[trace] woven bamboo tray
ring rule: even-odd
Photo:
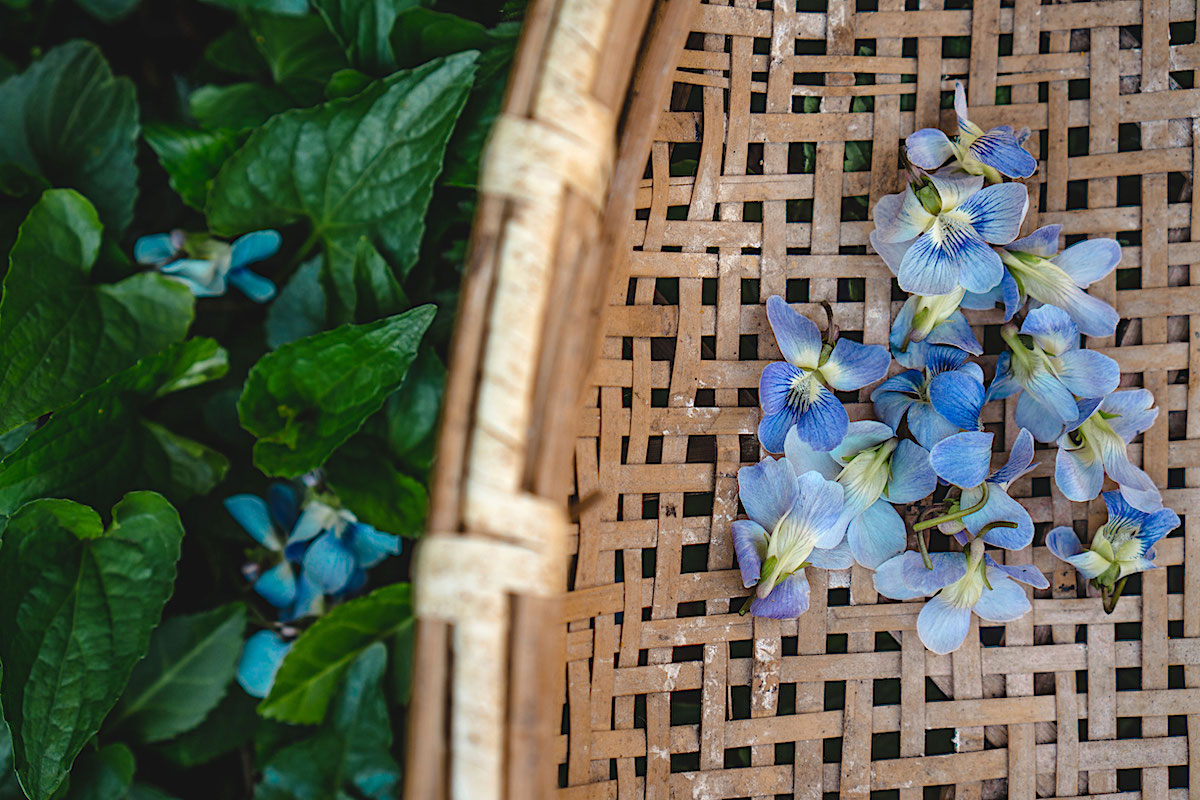
[[[419,651],[406,798],[706,798],[937,797],[1183,797],[1200,769],[1200,559],[1184,560],[1186,546],[1200,547],[1200,283],[1189,272],[1200,260],[1200,207],[1192,178],[1200,147],[1196,0],[1119,0],[1043,5],[1033,0],[774,0],[695,1],[547,0],[533,4],[503,123],[492,142],[458,331],[430,530],[418,560]],[[1114,615],[1077,593],[1074,575],[1040,545],[1045,529],[1085,519],[1092,531],[1104,520],[1103,503],[1071,504],[1051,486],[1052,452],[1013,488],[1039,527],[1029,558],[1051,578],[1023,620],[975,629],[953,656],[929,654],[913,633],[917,606],[879,599],[866,570],[811,574],[812,608],[795,622],[752,619],[729,611],[743,596],[730,543],[738,467],[757,461],[758,373],[779,356],[761,303],[778,293],[820,321],[827,300],[843,333],[882,344],[902,299],[885,264],[867,248],[868,207],[899,186],[898,141],[918,127],[953,125],[944,101],[957,79],[966,83],[974,122],[1031,127],[1030,148],[1039,159],[1025,230],[1057,221],[1068,239],[1109,235],[1124,245],[1118,271],[1091,289],[1122,314],[1116,337],[1089,344],[1119,361],[1123,385],[1149,388],[1163,414],[1131,451],[1185,523],[1157,547],[1159,569],[1130,584]],[[986,427],[1012,442],[1014,401],[989,406]],[[1000,312],[968,312],[981,342],[997,336]],[[872,417],[868,387],[846,402],[852,419]]]

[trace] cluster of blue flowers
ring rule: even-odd
[[[224,295],[231,285],[255,302],[266,303],[275,297],[277,289],[273,282],[249,269],[250,265],[270,258],[279,250],[282,236],[275,230],[256,231],[239,237],[230,244],[213,238],[206,234],[189,234],[179,230],[141,237],[135,244],[134,255],[137,264],[157,269],[163,274],[186,285],[196,297],[212,297]]]
[[[910,181],[902,192],[879,199],[870,241],[910,296],[893,322],[887,348],[838,338],[834,325],[826,341],[817,326],[775,295],[767,301],[767,316],[784,360],[767,365],[761,376],[759,442],[773,456],[738,471],[739,497],[748,517],[732,522],[732,536],[744,585],[756,591],[742,611],[773,618],[795,618],[809,607],[806,566],[838,570],[856,563],[873,570],[876,591],[899,601],[929,597],[918,616],[917,635],[935,653],[957,650],[970,630],[971,613],[996,624],[1017,619],[1032,609],[1024,585],[1045,589],[1049,582],[1035,566],[998,564],[987,548],[1021,550],[1033,544],[1033,519],[1007,489],[1034,467],[1035,441],[1057,446],[1054,481],[1070,501],[1089,501],[1100,495],[1106,475],[1118,488],[1103,494],[1110,516],[1086,550],[1073,529],[1056,527],[1045,540],[1052,553],[1076,567],[1112,610],[1128,576],[1154,567],[1153,544],[1180,524],[1151,479],[1130,461],[1125,450],[1158,416],[1145,389],[1119,389],[1120,369],[1109,356],[1080,347],[1080,335],[1112,336],[1119,320],[1114,308],[1084,291],[1115,268],[1122,254],[1116,241],[1095,238],[1058,251],[1061,226],[1049,225],[1017,239],[1028,208],[1028,190],[1014,179],[1032,176],[1038,163],[1022,146],[1030,132],[1005,126],[985,131],[970,121],[961,83],[956,89],[957,137],[932,129],[919,130],[905,140]],[[973,358],[985,352],[960,309],[988,309],[1004,307],[1003,343],[990,384]],[[994,434],[984,430],[980,417],[986,402],[1016,396],[1017,434],[1005,464],[992,469]],[[871,391],[877,421],[852,421],[834,392],[858,390],[886,377],[893,358],[903,369]],[[908,551],[909,529],[894,505],[921,502],[935,493],[937,498],[913,526],[918,549]],[[930,552],[928,536],[934,529],[955,540],[949,552]]]
[[[224,503],[229,513],[258,544],[253,558],[242,569],[256,593],[279,611],[280,630],[262,630],[252,635],[244,647],[236,678],[251,696],[265,697],[297,631],[290,625],[301,619],[323,615],[329,604],[360,590],[366,582],[366,570],[401,551],[401,539],[358,520],[349,510],[338,507],[334,498],[316,493],[310,489],[318,481],[308,478],[309,489],[303,502],[292,485],[277,483],[269,487],[266,499],[244,493],[227,498]]]

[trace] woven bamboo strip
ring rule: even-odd
[[[577,420],[576,492],[591,498],[573,537],[572,587],[562,607],[566,640],[565,723],[555,743],[562,798],[866,797],[883,790],[916,800],[928,790],[965,797],[1182,796],[1200,753],[1200,568],[1183,557],[1200,534],[1200,293],[1190,271],[1200,262],[1200,212],[1193,175],[1200,152],[1200,90],[1193,88],[1200,57],[1194,0],[1122,0],[1044,5],[1033,0],[803,0],[798,3],[713,0],[704,5],[676,67],[671,105],[660,122],[626,228],[632,249],[627,274],[611,285],[605,338],[591,375],[596,390]],[[1130,449],[1186,522],[1159,546],[1159,566],[1109,617],[1077,588],[1075,575],[1040,546],[1044,530],[1063,523],[1093,530],[1104,518],[1102,503],[1070,504],[1052,486],[1053,450],[1040,452],[1040,466],[1014,487],[1038,525],[1037,548],[1009,558],[1034,563],[1051,578],[1051,589],[1034,594],[1032,615],[1002,626],[985,626],[951,657],[928,654],[913,635],[917,606],[880,600],[864,570],[815,578],[811,610],[796,621],[756,621],[730,614],[730,601],[743,595],[730,551],[728,525],[737,514],[735,471],[762,456],[755,440],[758,374],[778,354],[761,303],[777,293],[821,321],[820,301],[830,301],[840,329],[882,343],[900,301],[886,266],[868,250],[863,206],[898,188],[899,141],[918,127],[954,125],[946,97],[957,79],[966,83],[975,121],[1029,126],[1041,169],[1030,183],[1032,208],[1027,227],[1061,222],[1068,243],[1089,235],[1119,238],[1124,250],[1119,270],[1091,290],[1115,305],[1124,320],[1115,337],[1089,343],[1119,361],[1123,385],[1150,388],[1161,411],[1157,424]],[[1007,444],[1016,436],[1013,402],[987,409],[984,423]],[[998,312],[970,314],[982,342],[997,332]],[[845,400],[852,419],[872,416],[867,390]],[[847,171],[851,151],[867,154],[861,171]],[[820,113],[804,113],[804,97],[818,97]]]

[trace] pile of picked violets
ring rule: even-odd
[[[878,201],[870,241],[909,296],[893,322],[887,347],[841,339],[831,319],[825,339],[816,324],[775,295],[767,300],[767,317],[784,360],[767,365],[761,376],[759,442],[772,455],[738,472],[739,498],[748,518],[733,521],[731,532],[744,586],[755,590],[741,611],[772,618],[796,618],[809,607],[807,568],[843,569],[856,563],[874,571],[875,590],[893,600],[928,598],[918,616],[917,633],[927,648],[941,654],[957,650],[970,630],[972,612],[991,624],[1014,620],[1032,610],[1027,591],[1017,583],[1046,589],[1047,578],[1032,564],[1008,565],[998,551],[1030,548],[1035,532],[1030,514],[1007,490],[1034,467],[1035,441],[1056,446],[1054,480],[1063,496],[1081,503],[1098,497],[1107,477],[1116,488],[1103,494],[1110,517],[1085,546],[1072,528],[1055,528],[1045,539],[1050,551],[1079,570],[1111,613],[1129,575],[1155,567],[1153,544],[1180,524],[1147,474],[1131,463],[1125,450],[1158,416],[1145,389],[1119,389],[1120,369],[1109,356],[1081,347],[1081,336],[1113,336],[1119,318],[1114,309],[1084,290],[1113,271],[1122,254],[1115,240],[1083,240],[1059,252],[1061,225],[1044,226],[1018,239],[1028,208],[1028,189],[1016,180],[1032,176],[1038,162],[1022,147],[1029,131],[1003,126],[985,131],[970,121],[961,84],[956,87],[957,136],[921,129],[906,139],[907,187]],[[975,358],[986,354],[961,309],[990,309],[1003,308],[1002,342],[990,382]],[[982,429],[984,404],[1014,396],[1018,430],[1007,458],[994,468],[995,434]],[[835,392],[856,391],[885,378],[894,359],[904,369],[874,388],[870,396],[879,421],[852,421]],[[916,504],[912,531],[896,507]]]
[[[360,590],[365,584],[367,570],[401,551],[401,539],[358,520],[353,513],[341,507],[333,496],[318,491],[321,481],[319,474],[305,475],[303,500],[290,484],[276,483],[269,487],[266,499],[250,494],[237,494],[223,501],[228,512],[259,545],[249,552],[242,572],[257,594],[277,610],[280,625],[254,633],[245,644],[237,672],[239,684],[252,696],[266,697],[283,660],[299,630],[295,625],[302,619],[322,616],[330,605]]]

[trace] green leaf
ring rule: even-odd
[[[193,615],[176,617],[167,621],[155,631],[146,657],[135,668],[110,724],[135,737],[139,742],[156,742],[172,737],[198,726],[221,700],[233,679],[242,646],[246,620],[245,607],[236,603]]]
[[[255,800],[294,800],[298,798],[327,798],[341,800],[366,797],[381,800],[394,797],[401,773],[390,753],[392,734],[382,688],[382,680],[386,664],[386,650],[380,643],[366,649],[355,659],[346,676],[345,684],[333,707],[328,720],[313,737],[284,748],[265,765],[261,782],[255,792]]]
[[[355,69],[342,69],[332,75],[325,88],[325,98],[331,100],[355,95],[362,91],[373,81],[372,77]]]
[[[204,58],[210,64],[226,72],[243,77],[254,79],[269,79],[270,72],[249,30],[243,25],[238,25],[215,39],[205,49]]]
[[[328,481],[341,500],[362,520],[381,530],[403,536],[415,538],[421,534],[427,510],[427,493],[420,482],[398,471],[385,454],[385,448],[366,438],[356,437],[331,456],[325,467]]]
[[[259,706],[260,713],[267,718],[293,723],[308,724],[321,722],[346,669],[365,649],[392,636],[411,623],[413,615],[410,585],[393,584],[338,606],[319,619],[299,637],[285,658],[268,696]]]
[[[154,124],[144,128],[144,136],[168,174],[171,186],[186,204],[202,212],[213,180],[224,162],[237,148],[240,138],[236,132],[228,129],[199,130],[180,125]]]
[[[411,700],[412,687],[415,668],[414,650],[415,644],[415,616],[400,625],[393,639],[392,653],[393,673],[392,690],[395,701],[402,706],[408,706]]]
[[[130,485],[153,489],[179,501],[209,491],[221,479],[228,465],[223,456],[142,417],[143,410],[157,398],[220,377],[227,369],[227,355],[214,340],[200,338],[177,344],[124,370],[55,414],[18,449],[0,461],[0,514],[10,514],[25,502],[40,497],[65,497],[94,505],[110,504]]]
[[[89,43],[73,40],[50,51],[21,74],[0,83],[0,162],[14,162],[30,172],[44,176],[54,186],[76,188],[93,202],[106,226],[118,237],[130,224],[137,195],[137,139],[139,134],[138,111],[133,83],[128,78],[114,78],[99,50]]]
[[[325,289],[321,280],[323,256],[318,256],[300,265],[269,307],[265,324],[267,345],[273,349],[285,344],[317,333],[324,329],[326,324],[326,304]]]
[[[395,53],[400,67],[411,67],[429,60],[468,50],[485,50],[492,44],[492,39],[484,26],[477,22],[456,15],[413,6],[397,16],[390,32],[391,52]]]
[[[315,97],[335,72],[348,66],[340,46],[318,15],[291,16],[268,13],[252,13],[247,17],[252,38],[266,62],[275,83],[296,85],[306,83],[311,85]]]
[[[254,464],[267,475],[296,477],[318,466],[341,444],[348,439],[400,384],[434,315],[434,307],[425,306],[363,326],[347,325],[284,345],[263,357],[250,371],[237,407],[242,426],[259,439],[254,446]]]
[[[224,7],[237,12],[264,11],[277,14],[299,16],[303,16],[309,13],[308,0],[201,0],[207,3]]]
[[[396,64],[389,38],[398,15],[403,10],[416,4],[414,0],[313,0],[314,5],[342,46],[349,62],[364,71],[382,75],[395,69]]]
[[[202,86],[190,95],[189,100],[191,114],[204,127],[211,130],[229,129],[239,131],[258,127],[274,115],[294,107],[294,103],[289,95],[281,89],[256,83],[238,83],[227,86]]]
[[[0,431],[7,431],[77,398],[79,394],[147,355],[183,338],[192,319],[194,298],[184,285],[154,272],[142,272],[114,284],[91,284],[88,278],[101,246],[102,226],[93,206],[74,190],[48,190],[23,223],[11,254],[0,312]]]
[[[0,719],[0,800],[25,800],[25,795],[20,786],[13,764],[13,758],[12,741],[8,726],[4,721]]]
[[[5,716],[12,732],[16,768],[26,793],[34,800],[50,797],[61,784],[74,760],[117,700],[137,660],[145,653],[151,633],[172,590],[183,532],[176,510],[161,496],[151,492],[132,492],[112,509],[112,523],[106,530],[99,515],[91,508],[64,500],[36,500],[13,513],[4,531],[0,555],[0,656],[4,667],[1,685]]]
[[[237,688],[228,692],[200,725],[158,746],[157,751],[181,767],[191,767],[208,762],[248,742],[254,734],[259,720],[256,710],[257,700]]]
[[[289,111],[275,116],[252,134],[246,144],[224,165],[213,186],[208,205],[209,224],[218,233],[233,235],[265,228],[279,228],[303,219],[311,223],[313,236],[352,253],[360,236],[367,235],[404,275],[416,261],[433,184],[441,166],[446,145],[473,78],[475,53],[464,53],[393,75],[352,98],[331,101],[315,108]]]
[[[366,237],[360,237],[351,250],[344,250],[340,245],[351,242],[331,242],[325,254],[325,273],[326,293],[332,302],[329,310],[330,320],[334,325],[349,322],[368,322],[397,313],[409,307],[410,303],[390,266]]]
[[[409,469],[421,472],[427,471],[431,465],[445,382],[445,367],[432,348],[427,347],[422,349],[406,375],[404,385],[386,401],[383,415],[386,426],[386,438],[391,454]]]
[[[481,152],[492,125],[500,113],[508,81],[509,70],[516,51],[516,36],[512,35],[497,39],[497,44],[484,52],[479,61],[479,72],[449,147],[442,183],[447,185],[473,189],[477,186]]]
[[[71,774],[70,784],[65,800],[126,800],[132,785],[136,767],[133,753],[125,744],[117,743],[100,749],[87,751],[81,755]]]
[[[78,4],[94,17],[105,22],[113,22],[129,14],[138,4],[141,0],[75,0]]]

